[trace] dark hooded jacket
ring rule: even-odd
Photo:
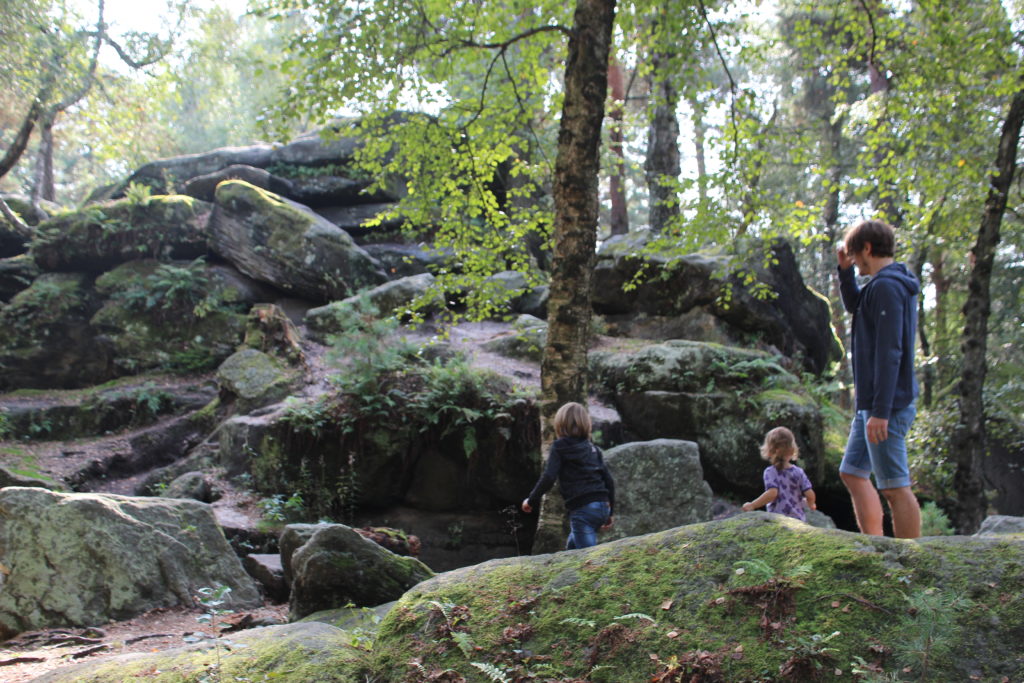
[[[905,408],[915,400],[918,394],[918,387],[914,371],[914,361],[919,285],[914,275],[901,263],[895,262],[881,269],[862,287],[858,286],[852,267],[839,270],[840,286],[844,306],[853,316],[851,337],[853,368],[857,410],[868,410],[871,417],[889,419],[893,411]]]
[[[592,502],[603,501],[609,502],[614,510],[614,482],[604,462],[601,451],[587,439],[575,437],[564,437],[558,439],[552,444],[545,470],[529,496],[528,501],[533,508],[538,508],[542,496],[549,491],[557,479],[567,509],[570,511]]]

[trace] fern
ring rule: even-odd
[[[468,658],[474,651],[475,646],[469,634],[462,631],[451,631],[451,637],[462,653]]]
[[[590,628],[596,628],[596,622],[592,620],[583,619],[574,617],[569,617],[561,620],[559,623],[564,624],[570,624],[578,626],[584,626]]]
[[[471,665],[482,672],[492,681],[496,683],[511,683],[511,679],[505,671],[497,666],[489,663],[481,662],[470,662]]]
[[[652,623],[656,623],[655,619],[648,615],[643,613],[626,613],[628,614],[621,615],[614,618],[617,621],[622,621],[631,619],[642,620],[646,620]]]

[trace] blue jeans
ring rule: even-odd
[[[911,485],[907,455],[906,438],[916,414],[916,408],[913,403],[906,407],[892,412],[888,425],[888,439],[876,444],[870,443],[866,435],[866,425],[870,411],[864,410],[857,411],[852,424],[849,438],[839,472],[867,479],[874,472],[876,488],[883,489],[907,487]]]
[[[605,524],[610,516],[610,504],[605,501],[595,501],[569,511],[570,531],[566,545],[567,550],[590,547],[597,544],[597,530]]]

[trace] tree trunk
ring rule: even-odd
[[[55,196],[53,170],[53,134],[54,116],[46,115],[40,120],[40,139],[37,153],[35,177],[31,195],[31,200],[33,207],[37,207],[40,200],[55,201]]]
[[[697,96],[693,96],[687,99],[692,111],[692,119],[694,139],[694,149],[697,172],[698,195],[701,206],[706,206],[708,199],[708,186],[709,182],[706,165],[705,143],[707,131],[707,125],[704,119],[706,112],[706,106]]]
[[[987,370],[986,360],[988,319],[990,312],[990,287],[994,258],[1000,239],[1000,228],[1016,166],[1017,152],[1024,115],[1024,89],[1014,96],[1002,128],[995,168],[976,241],[972,251],[973,265],[969,278],[969,294],[963,309],[965,323],[962,340],[963,363],[959,388],[960,420],[952,435],[952,453],[957,465],[954,483],[957,499],[955,524],[961,534],[975,533],[984,519],[987,509],[981,463],[986,453],[986,429],[983,398],[984,381]]]
[[[6,175],[18,162],[26,149],[33,130],[43,111],[43,107],[39,100],[33,102],[11,144],[0,159],[0,178]]]
[[[826,239],[822,249],[822,273],[833,302],[841,301],[838,278],[834,276],[837,244],[839,237],[840,189],[843,173],[841,161],[841,150],[843,118],[834,116],[833,106],[824,120],[824,132],[829,151],[829,165],[826,177],[829,183],[822,217],[824,222]],[[846,411],[851,411],[853,407],[853,398],[851,389],[853,385],[852,373],[848,356],[844,349],[840,361],[839,376],[847,388],[838,392],[838,402],[840,408]],[[847,341],[847,332],[843,307],[837,304],[831,307],[833,329],[837,337],[845,346]]]
[[[676,220],[680,213],[678,196],[676,186],[680,172],[679,130],[676,112],[679,99],[679,94],[664,66],[669,61],[667,56],[655,54],[652,58],[652,73],[649,135],[645,171],[649,192],[649,226],[654,233],[661,233]]]
[[[608,85],[610,92],[610,106],[608,114],[610,121],[609,137],[612,166],[609,170],[610,212],[610,234],[615,235],[628,234],[629,222],[625,189],[626,165],[623,149],[623,122],[625,106],[625,90],[621,65],[613,58],[608,65]]]
[[[587,405],[587,347],[591,316],[591,283],[595,257],[599,206],[598,183],[600,168],[599,147],[607,90],[607,71],[612,29],[615,13],[615,0],[578,0],[575,12],[573,34],[569,41],[565,75],[565,93],[559,131],[553,190],[555,212],[551,277],[549,285],[548,330],[541,370],[542,397],[541,401],[542,451],[545,458],[553,436],[551,419],[559,406],[572,400]],[[546,496],[541,508],[533,552],[549,552],[563,547],[563,512],[550,509],[549,501],[554,496]]]

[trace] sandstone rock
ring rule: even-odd
[[[23,254],[0,259],[0,302],[5,303],[10,301],[19,292],[27,289],[41,272],[34,262],[26,255]]]
[[[6,638],[25,630],[61,626],[89,626],[132,617],[157,607],[194,604],[194,592],[201,587],[228,586],[227,606],[237,609],[259,605],[258,592],[224,539],[208,506],[194,501],[154,499],[94,494],[61,494],[41,489],[13,487],[0,490],[0,562],[11,571],[4,576],[0,591],[0,637]]]
[[[352,646],[352,633],[320,621],[255,628],[232,634],[229,641],[211,640],[164,652],[121,655],[77,664],[50,672],[34,680],[44,683],[79,683],[87,680],[96,683],[116,683],[149,677],[156,671],[171,675],[179,680],[201,680],[213,671],[220,680],[283,680],[343,683],[360,680],[360,672],[365,666],[361,652]]]
[[[159,495],[163,498],[180,499],[190,499],[205,503],[211,503],[220,498],[220,492],[216,490],[207,475],[201,472],[194,471],[185,473],[173,479]]]
[[[908,541],[814,528],[783,516],[757,512],[603,544],[584,550],[496,560],[435,576],[409,590],[381,622],[373,648],[383,662],[409,661],[414,655],[426,670],[451,666],[454,675],[476,680],[476,667],[449,652],[429,651],[418,644],[435,642],[450,624],[456,624],[473,644],[472,662],[499,662],[511,645],[500,636],[518,634],[523,648],[535,652],[557,652],[561,677],[588,679],[596,661],[628,676],[606,680],[649,680],[672,669],[666,652],[704,653],[689,660],[715,667],[717,679],[731,681],[756,680],[792,661],[793,651],[779,645],[779,640],[840,632],[828,642],[831,669],[849,672],[848,661],[877,661],[884,675],[899,679],[918,636],[942,640],[949,648],[946,656],[929,658],[929,679],[946,681],[1015,679],[1021,675],[1016,634],[1024,624],[1015,596],[1024,591],[1024,543],[1010,538],[943,537]],[[798,584],[783,592],[793,608],[766,612],[765,600],[783,595],[757,586],[768,578]],[[387,672],[385,664],[378,673],[384,681],[401,681],[405,671]],[[882,659],[872,653],[877,642],[893,651]],[[844,594],[852,585],[861,588],[854,599]],[[908,602],[932,606],[910,611]],[[970,592],[970,604],[964,601],[965,586]],[[810,672],[793,680],[812,680]]]
[[[350,603],[360,606],[375,606],[398,598],[409,588],[434,574],[415,558],[399,556],[366,539],[347,526],[332,524],[318,529],[304,545],[294,552],[292,559],[293,578],[289,603],[291,618],[296,620],[320,610],[345,606]]]
[[[0,375],[0,390],[23,388],[72,388],[97,384],[112,378],[114,374],[111,357],[87,322],[99,307],[100,301],[91,287],[91,277],[85,274],[67,273],[45,273],[35,280],[30,287],[16,294],[9,304],[0,309],[0,365],[4,370]]]
[[[482,345],[484,349],[505,356],[540,363],[542,358],[547,335],[547,323],[531,315],[521,314],[514,323],[512,331],[506,334],[486,342]]]
[[[763,464],[758,449],[765,433],[772,427],[783,425],[793,430],[801,450],[801,464],[815,485],[824,478],[823,420],[815,403],[800,393],[798,379],[780,367],[776,358],[764,353],[689,341],[676,340],[626,351],[592,353],[590,357],[594,386],[612,399],[627,428],[641,440],[670,438],[697,442],[704,474],[713,489],[735,491],[752,497],[761,493]]]
[[[223,395],[232,397],[237,403],[238,411],[244,413],[282,400],[291,393],[300,377],[300,373],[295,369],[288,367],[269,354],[250,348],[244,348],[229,356],[217,369],[217,379]]]
[[[658,439],[651,441],[627,443],[605,451],[604,458],[616,484],[615,522],[611,529],[601,533],[600,540],[605,542],[711,520],[711,488],[704,480],[697,446],[694,442],[666,439]]]
[[[316,339],[325,340],[331,335],[342,334],[346,331],[345,324],[351,314],[357,314],[361,311],[373,311],[377,317],[386,318],[407,306],[416,298],[426,295],[434,283],[434,277],[427,273],[423,273],[388,282],[343,300],[333,302],[323,306],[311,309],[306,314],[305,322],[312,337]],[[444,308],[444,300],[437,293],[422,312],[427,314]]]
[[[990,515],[984,520],[975,536],[997,536],[1005,534],[1024,534],[1024,517],[1019,517],[1004,515]]]
[[[208,203],[178,195],[159,195],[138,204],[125,199],[106,205],[95,205],[51,218],[37,226],[29,251],[39,267],[49,271],[72,271],[103,272],[121,263],[146,257],[162,259],[193,259],[206,255],[208,248],[206,225],[212,207]]]
[[[276,194],[293,198],[293,186],[287,179],[279,177],[263,169],[241,164],[235,164],[211,173],[194,177],[184,184],[183,194],[208,202],[214,202],[216,186],[226,180],[239,180],[244,181],[252,185]]]
[[[281,559],[279,554],[251,554],[244,557],[242,562],[245,570],[262,588],[265,595],[275,602],[281,603],[288,601],[289,588],[284,579]]]
[[[216,206],[210,225],[214,250],[249,276],[275,286],[284,291],[316,301],[342,299],[362,289],[380,284],[386,280],[377,262],[356,245],[346,233],[305,207],[267,192],[241,181],[231,180],[218,185]]]
[[[771,243],[767,249],[757,242],[747,247],[742,266],[757,275],[758,281],[770,287],[777,296],[770,299],[760,299],[750,292],[737,275],[717,280],[731,269],[724,255],[690,254],[671,262],[663,258],[642,256],[636,245],[614,239],[603,244],[594,273],[594,310],[616,323],[616,331],[622,336],[650,335],[657,338],[686,336],[699,341],[721,341],[736,345],[753,335],[766,347],[773,347],[789,358],[799,358],[808,371],[820,374],[841,355],[840,344],[832,332],[829,302],[803,284],[791,247],[782,240]],[[650,269],[646,280],[628,293],[622,289],[645,265]],[[720,298],[726,283],[732,288],[728,301]],[[766,250],[773,265],[764,268]],[[657,325],[651,325],[650,318],[656,318]]]

